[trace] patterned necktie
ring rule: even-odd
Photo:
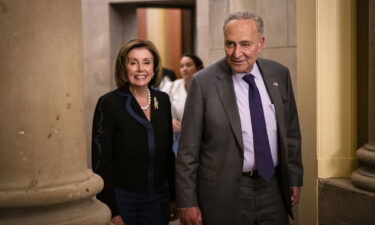
[[[255,160],[255,164],[259,174],[262,178],[269,181],[274,174],[274,168],[268,137],[265,120],[261,99],[260,94],[256,85],[254,81],[254,76],[250,74],[243,77],[243,78],[249,85],[249,103],[251,119],[253,135],[254,148]]]

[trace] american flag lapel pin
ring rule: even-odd
[[[274,86],[278,87],[278,85],[279,87],[278,82],[274,81],[273,84]]]
[[[156,97],[154,97],[154,108],[157,109],[158,109],[158,102]]]

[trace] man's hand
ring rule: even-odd
[[[180,221],[182,225],[201,225],[202,223],[202,218],[200,209],[197,207],[191,207],[187,208],[184,208],[180,210]]]
[[[178,219],[179,217],[179,210],[177,208],[176,203],[175,201],[171,201],[170,204],[170,221],[174,221]]]
[[[125,224],[121,217],[119,215],[114,217],[111,219],[111,222],[115,225],[125,225]]]
[[[298,186],[292,186],[291,189],[291,200],[292,206],[295,206],[298,202],[299,204],[300,196],[301,188]]]

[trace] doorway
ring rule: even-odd
[[[110,4],[110,31],[111,67],[113,72],[114,65],[118,50],[124,42],[134,38],[146,39],[152,41],[156,46],[159,51],[162,61],[162,67],[171,70],[175,73],[176,78],[180,78],[179,69],[179,61],[183,53],[194,53],[195,31],[195,7],[191,5],[151,5],[143,4],[123,3],[119,4]]]
[[[179,68],[179,61],[183,53],[189,53],[193,52],[193,39],[192,35],[194,35],[192,15],[193,13],[191,8],[167,8],[141,7],[136,9],[137,21],[137,38],[146,39],[152,41],[157,47],[161,55],[163,67],[173,71],[176,75],[180,79]]]

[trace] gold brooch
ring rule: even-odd
[[[154,97],[154,108],[157,109],[158,109],[158,102],[156,97]]]

